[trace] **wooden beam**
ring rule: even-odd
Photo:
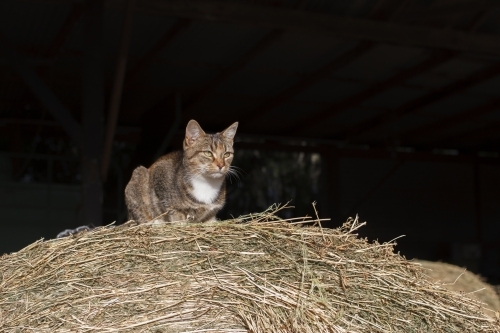
[[[416,19],[439,18],[459,14],[467,14],[473,12],[477,12],[485,10],[489,10],[500,6],[500,3],[496,0],[468,0],[464,1],[454,1],[439,5],[431,6],[427,6],[427,8],[414,10],[410,7],[407,11],[401,14],[401,18]]]
[[[311,86],[317,82],[330,76],[332,72],[344,66],[374,47],[374,44],[370,42],[361,42],[355,47],[336,58],[312,73],[305,76],[300,81],[269,99],[256,110],[249,114],[241,120],[243,126],[256,121],[261,117],[273,109],[284,103]]]
[[[103,150],[102,160],[101,175],[104,182],[106,180],[112,152],[112,149],[121,101],[128,58],[129,48],[132,30],[133,19],[136,0],[128,0],[128,4],[123,24],[121,41],[116,66],[112,93],[111,93],[109,110]]]
[[[458,133],[451,135],[444,141],[445,144],[450,145],[463,145],[467,147],[472,147],[488,141],[497,142],[500,138],[500,122],[496,121],[486,126],[468,131],[462,131]],[[499,151],[498,144],[495,144],[493,148],[494,150]]]
[[[327,227],[335,227],[341,225],[345,220],[345,216],[342,215],[340,199],[341,201],[340,176],[340,157],[336,150],[325,150],[320,154],[323,160],[323,166],[326,172],[326,178],[322,181],[326,181],[327,189],[327,207],[325,207],[328,211],[328,216],[330,217],[330,221],[325,221],[324,226]],[[319,207],[321,211],[323,209]]]
[[[85,0],[84,7],[84,29],[82,103],[83,147],[81,151],[82,161],[82,204],[81,208],[82,218],[81,223],[88,225],[102,225],[102,211],[103,193],[100,169],[101,165],[100,161],[102,154],[103,139],[104,97],[104,74],[102,34],[103,30],[103,0]]]
[[[479,30],[486,21],[490,18],[492,12],[491,10],[488,10],[478,13],[472,22],[470,23],[468,31],[473,32],[475,32]]]
[[[293,128],[287,130],[289,131],[301,133],[314,126],[322,122],[335,116],[343,111],[350,109],[371,98],[380,93],[398,85],[413,77],[430,70],[450,60],[461,53],[456,51],[447,51],[435,50],[429,59],[410,68],[382,82],[375,84],[364,91],[360,93],[333,104],[321,112],[299,122],[297,122]],[[482,16],[478,16],[471,24],[468,28],[472,32],[477,26],[474,24],[482,20]],[[399,6],[405,6],[403,4]]]
[[[149,13],[159,15],[175,16],[191,19],[218,21],[303,33],[323,34],[335,38],[350,40],[361,40],[410,46],[500,55],[500,36],[463,32],[389,22],[384,22],[367,19],[345,17],[329,14],[307,12],[295,9],[260,6],[238,2],[224,2],[189,0],[173,0],[169,1],[157,0],[141,1],[140,8]]]
[[[361,138],[387,124],[419,111],[425,107],[463,91],[468,88],[486,80],[490,79],[500,74],[500,62],[467,77],[452,83],[441,88],[409,102],[393,110],[391,110],[376,117],[364,121],[343,133],[342,137],[350,141]]]
[[[400,10],[400,6],[405,6],[404,1],[398,0],[377,0],[374,4],[369,15],[367,17],[368,19],[373,20],[378,20],[382,21],[389,20]]]
[[[0,46],[4,53],[27,85],[34,94],[48,110],[51,114],[62,126],[66,132],[79,147],[83,144],[81,127],[73,117],[70,111],[65,107],[51,90],[40,78],[34,70],[26,64],[26,59],[15,51],[11,45],[6,40],[0,33]]]
[[[79,3],[73,3],[71,10],[61,27],[57,34],[48,47],[44,54],[47,57],[53,57],[57,55],[66,42],[74,27],[81,17],[83,13],[83,6]]]
[[[456,52],[450,52],[434,51],[430,58],[383,81],[375,84],[371,86],[367,89],[351,97],[346,98],[329,106],[322,111],[298,122],[293,126],[287,130],[287,132],[296,133],[304,133],[309,129],[332,118],[344,111],[352,108],[384,91],[403,83],[413,77],[438,66],[448,61],[455,56]]]
[[[219,73],[216,77],[203,86],[186,104],[186,108],[185,112],[187,112],[196,106],[201,100],[214,91],[225,81],[232,75],[246,66],[247,64],[258,56],[270,46],[282,37],[284,31],[277,30],[273,30],[265,36],[239,59]]]
[[[458,124],[464,123],[478,118],[484,115],[500,109],[500,99],[495,99],[487,103],[442,119],[434,123],[411,130],[398,137],[404,143],[413,143],[416,141],[421,141],[427,137],[441,137],[444,129],[450,128]]]
[[[306,152],[314,152],[322,154],[327,153],[333,153],[342,158],[349,158],[391,160],[418,161],[421,162],[446,163],[469,164],[477,162],[481,164],[496,165],[500,165],[500,158],[479,157],[475,154],[464,154],[454,155],[436,154],[429,151],[411,152],[399,152],[392,150],[377,148],[366,149],[344,148],[338,148],[334,146],[311,146],[291,145],[269,142],[235,142],[235,149],[251,149],[281,151]],[[500,128],[499,124],[497,124],[497,129]]]
[[[291,100],[296,95],[312,86],[317,82],[330,76],[332,72],[346,65],[372,49],[376,45],[369,41],[362,41],[357,46],[346,52],[310,74],[304,76],[300,81],[264,102],[259,108],[241,119],[243,126],[256,121],[271,110],[276,108],[286,102]],[[370,15],[371,19],[387,19],[392,11],[395,0],[378,0],[375,7]]]
[[[161,53],[172,41],[176,37],[187,30],[191,24],[191,20],[187,19],[179,19],[165,34],[142,58],[138,60],[135,64],[130,70],[125,80],[125,90],[127,90],[132,87],[132,86],[137,79],[140,73],[142,73],[148,69],[157,59]]]
[[[244,125],[257,120],[264,114],[296,96],[297,94],[311,86],[318,81],[327,77],[335,70],[340,68],[373,48],[374,44],[363,40],[360,44],[311,74],[307,75],[294,85],[268,100],[255,111],[240,120],[244,123]],[[283,30],[273,30],[240,59],[231,66],[221,73],[213,80],[204,86],[204,87],[194,98],[195,102],[188,105],[188,109],[217,88],[220,84],[226,80],[237,71],[241,69],[263,51],[265,50],[277,40],[281,38],[283,34]],[[370,16],[373,18],[385,19],[388,12],[389,3],[395,0],[379,0],[377,7]]]
[[[479,163],[475,162],[473,170],[474,188],[475,217],[477,237],[477,242],[481,243],[483,239],[483,229],[482,206],[481,183],[481,169]]]
[[[181,124],[182,113],[181,96],[178,91],[175,95],[175,118],[171,126],[162,142],[159,147],[151,163],[153,163],[159,158],[166,153],[166,151],[178,131]]]
[[[183,114],[187,114],[207,96],[215,90],[226,80],[237,71],[240,70],[259,55],[282,36],[282,32],[277,30],[273,30],[265,36],[239,59],[229,66],[224,69],[211,80],[203,86],[189,98],[187,102],[183,103],[184,105],[182,111]],[[171,99],[170,95],[161,99],[145,112],[146,114],[154,110],[167,108]],[[167,145],[160,150],[165,151],[168,147]],[[144,140],[149,140],[149,138],[143,137]],[[151,161],[147,161],[148,164]]]
[[[298,82],[275,96],[271,97],[256,110],[243,119],[243,123],[251,123],[256,121],[273,109],[292,99],[298,94],[312,86],[317,82],[330,76],[332,72],[346,65],[372,49],[375,45],[374,43],[367,41],[361,41],[358,45],[340,56],[334,59],[322,67],[312,73],[305,76]],[[389,15],[389,5],[387,5],[393,1],[389,0],[378,0],[374,7],[370,16],[373,19],[387,19]]]

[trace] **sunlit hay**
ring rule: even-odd
[[[351,219],[338,229],[322,229],[319,222],[309,218],[281,220],[274,214],[282,208],[276,206],[265,212],[215,223],[181,225],[168,223],[135,225],[113,228],[103,228],[66,238],[37,242],[16,253],[0,258],[0,332],[266,332],[328,333],[395,332],[500,332],[500,324],[483,313],[482,304],[430,281],[422,268],[393,252],[393,244],[370,243],[357,237],[356,230],[363,225]]]
[[[441,283],[444,288],[458,292],[463,293],[469,297],[485,303],[485,307],[496,311],[486,311],[486,314],[496,318],[496,312],[500,310],[500,299],[494,287],[485,282],[481,277],[472,273],[464,268],[450,264],[441,262],[434,262],[422,260],[413,260],[421,265],[426,271],[425,273],[432,279]]]

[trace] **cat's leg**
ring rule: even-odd
[[[169,222],[187,222],[188,218],[189,220],[189,215],[187,215],[181,212],[171,210],[166,216],[166,220]]]
[[[133,220],[139,223],[149,222],[152,218],[150,211],[150,202],[148,190],[149,176],[148,170],[140,165],[134,170],[130,181],[127,185],[125,191],[125,200],[127,207],[129,220]]]
[[[216,216],[216,212],[217,214],[218,210],[209,210],[201,217],[199,222],[213,222],[217,221]]]

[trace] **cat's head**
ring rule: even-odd
[[[184,162],[193,176],[198,175],[213,178],[221,178],[228,174],[233,157],[234,152],[233,147],[233,141],[238,125],[237,121],[223,131],[215,134],[206,134],[198,123],[194,120],[190,120],[187,125],[185,139],[183,144],[184,150]]]

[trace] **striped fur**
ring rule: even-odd
[[[231,172],[230,168],[234,153],[233,142],[238,123],[234,123],[224,131],[214,134],[206,134],[195,120],[191,120],[186,127],[186,134],[183,146],[183,150],[170,153],[161,157],[148,169],[142,166],[135,169],[125,191],[125,199],[128,209],[129,219],[142,223],[155,220],[168,221],[197,221],[202,222],[214,220],[217,212],[222,208],[225,202],[225,177]]]

